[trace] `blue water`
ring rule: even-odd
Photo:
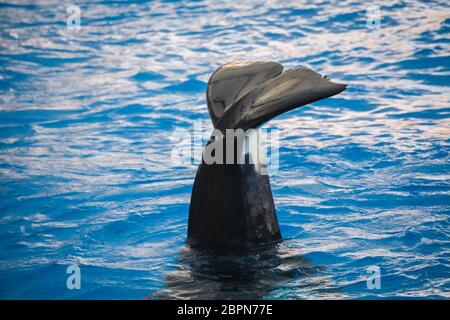
[[[233,2],[217,1],[171,1],[157,2],[75,1],[81,9],[81,29],[68,29],[66,8],[73,2],[58,1],[2,2],[0,10],[0,298],[98,299],[189,298],[274,298],[278,299],[391,298],[450,298],[450,120],[450,8],[447,1],[380,1],[380,29],[366,25],[366,1],[239,1]],[[349,86],[343,94],[288,113],[268,123],[265,127],[281,129],[280,170],[270,178],[284,241],[276,248],[232,256],[216,256],[194,251],[185,246],[189,200],[196,166],[174,164],[170,159],[172,148],[170,133],[179,128],[191,130],[195,120],[210,122],[205,102],[206,83],[212,71],[229,60],[275,60],[288,67],[305,65]],[[66,267],[78,263],[81,271],[81,289],[68,290]],[[368,267],[380,267],[380,289],[367,289]]]

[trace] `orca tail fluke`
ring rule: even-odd
[[[227,64],[217,70],[211,78],[208,84],[207,94],[208,106],[214,126],[220,130],[240,128],[244,130],[257,127],[280,114],[322,99],[333,96],[345,90],[347,85],[331,82],[328,78],[310,69],[303,67],[286,70],[282,73],[283,67],[279,64],[272,62],[255,62],[253,63],[233,63]]]

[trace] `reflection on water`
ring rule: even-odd
[[[193,297],[204,295],[297,299],[314,297],[331,298],[450,297],[450,155],[450,56],[450,10],[448,1],[377,1],[381,14],[380,29],[368,29],[366,9],[373,5],[363,1],[277,1],[273,0],[209,1],[75,1],[81,10],[81,28],[77,32],[66,27],[67,3],[55,0],[23,1],[8,0],[0,2],[0,298],[113,298],[176,297],[184,295],[190,281],[204,292],[191,293]],[[280,129],[280,171],[270,177],[281,231],[286,241],[271,254],[219,258],[185,249],[188,205],[196,167],[172,163],[170,133],[177,129],[193,129],[193,120],[209,121],[205,98],[206,83],[211,73],[222,63],[238,60],[275,60],[288,67],[305,65],[349,86],[344,93],[276,118],[266,126]],[[66,289],[66,266],[78,262],[82,276],[82,290]],[[369,290],[366,285],[368,267],[374,265],[381,267],[381,290]]]
[[[319,298],[326,293],[327,298],[343,298],[346,296],[333,289],[321,273],[321,267],[313,265],[310,260],[303,258],[294,248],[289,248],[287,243],[281,243],[244,252],[227,254],[202,251],[184,246],[177,260],[177,266],[175,270],[168,273],[165,283],[165,288],[156,294],[147,298],[173,299],[262,299],[289,283],[296,282],[296,286],[291,288],[299,298]]]

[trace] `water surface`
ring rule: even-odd
[[[367,26],[367,4],[363,1],[240,1],[219,1],[76,1],[81,10],[81,29],[68,29],[66,8],[73,3],[62,1],[8,1],[0,3],[0,298],[105,299],[183,298],[278,298],[283,299],[340,298],[450,298],[450,244],[449,225],[450,203],[450,90],[450,58],[449,54],[450,8],[446,1],[378,1],[381,15],[380,28]],[[277,247],[245,254],[219,257],[185,248],[188,206],[196,166],[172,163],[170,133],[179,128],[191,130],[195,120],[209,121],[205,101],[206,83],[212,71],[229,60],[275,60],[288,67],[305,65],[349,86],[343,94],[285,114],[270,122],[266,127],[281,129],[280,170],[270,177],[284,242]],[[81,267],[82,290],[66,289],[66,267],[75,263]],[[381,268],[381,289],[368,290],[366,282],[370,265]]]

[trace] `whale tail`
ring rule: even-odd
[[[323,77],[314,71],[304,67],[290,69],[283,71],[283,65],[273,62],[260,62],[244,63],[232,62],[224,65],[215,71],[208,82],[207,95],[208,108],[214,127],[221,130],[240,128],[244,130],[257,127],[280,114],[288,111],[337,94],[345,90],[346,85],[331,82],[327,77]]]
[[[191,245],[216,249],[221,248],[247,248],[282,240],[275,211],[275,206],[268,176],[259,174],[253,164],[222,164],[216,163],[208,164],[203,160],[199,166],[193,187],[189,212],[188,240]],[[284,71],[280,64],[272,62],[255,62],[251,63],[229,63],[215,71],[208,82],[207,97],[208,108],[214,127],[223,133],[228,129],[254,129],[280,114],[315,101],[338,94],[345,89],[345,85],[331,82],[326,78],[307,68],[297,68]]]

